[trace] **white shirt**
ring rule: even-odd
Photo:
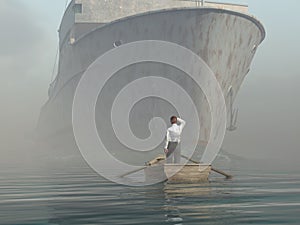
[[[169,141],[170,142],[180,142],[180,136],[184,127],[186,123],[185,121],[179,118],[177,118],[177,122],[178,122],[181,124],[179,125],[175,123],[174,124],[173,123],[171,127],[167,129],[166,138],[165,149],[167,149]]]

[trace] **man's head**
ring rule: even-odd
[[[177,122],[177,117],[176,116],[172,116],[170,119],[171,124],[176,124]]]

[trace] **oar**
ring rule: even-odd
[[[147,166],[143,166],[143,167],[136,169],[132,171],[126,173],[120,176],[122,178],[128,175],[135,173],[144,169],[148,167]]]
[[[223,171],[216,169],[212,167],[211,166],[211,170],[222,175],[226,177],[226,179],[232,179],[232,175],[228,174]],[[181,157],[186,159],[190,161],[191,162],[196,163],[194,164],[199,164],[199,162],[198,162],[187,157],[188,156],[181,155]]]
[[[188,156],[181,155],[182,158],[187,159],[187,160],[196,164],[200,164],[198,162],[187,157]]]
[[[149,166],[153,165],[161,161],[165,160],[165,157],[161,155],[152,160],[147,162],[146,166],[144,166],[140,168],[134,170],[126,173],[120,176],[122,178],[126,176],[140,171],[148,167]]]
[[[226,179],[232,179],[233,176],[229,174],[225,173],[225,172],[212,167],[211,170],[222,175],[226,177]]]

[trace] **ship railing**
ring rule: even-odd
[[[223,2],[210,1],[202,0],[182,0],[185,1],[190,1],[195,2],[196,6],[199,7],[210,7],[223,9],[227,9],[235,11],[244,12],[242,13],[247,13],[248,11],[248,5],[244,4],[229,3]]]

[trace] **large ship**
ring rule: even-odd
[[[196,54],[206,63],[217,79],[225,97],[228,118],[227,130],[235,130],[237,113],[233,108],[233,102],[245,77],[249,72],[251,63],[258,47],[265,38],[265,31],[261,23],[254,17],[248,14],[248,5],[191,0],[71,0],[65,12],[59,30],[59,55],[58,74],[49,87],[49,98],[41,110],[38,126],[38,131],[40,143],[44,143],[51,148],[56,155],[69,156],[78,154],[78,148],[73,134],[72,117],[72,106],[76,89],[82,76],[93,63],[98,58],[111,50],[126,44],[146,40],[154,40],[163,41],[180,45]],[[131,82],[142,77],[157,76],[168,79],[179,85],[187,92],[194,102],[199,113],[200,128],[197,148],[202,149],[208,141],[211,128],[211,118],[209,104],[204,94],[191,78],[182,71],[172,66],[155,62],[141,62],[123,68],[112,76],[107,82],[100,93],[96,108],[95,119],[99,136],[104,144],[114,156],[128,162],[144,162],[163,150],[162,144],[155,147],[145,156],[144,152],[134,151],[124,144],[116,137],[111,121],[111,110],[113,102],[122,88]],[[167,124],[171,114],[178,115],[177,109],[160,98],[147,98],[140,101],[131,112],[133,119],[130,125],[134,134],[142,139],[148,138],[149,134],[148,123],[154,117],[161,117]],[[188,124],[190,118],[185,118]]]

